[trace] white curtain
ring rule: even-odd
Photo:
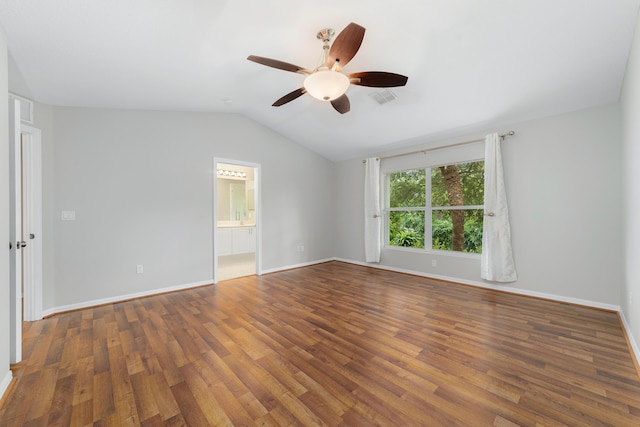
[[[376,158],[368,158],[365,162],[365,181],[364,196],[365,234],[364,238],[365,246],[365,258],[366,262],[380,262],[381,240],[381,229],[380,194],[380,160]]]
[[[484,217],[481,264],[481,277],[487,280],[501,282],[512,282],[518,280],[512,253],[511,236],[507,202],[504,182],[501,151],[501,137],[496,133],[486,135],[485,144],[485,160]]]

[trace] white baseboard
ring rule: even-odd
[[[631,329],[622,310],[620,310],[619,315],[626,333],[628,340],[636,359],[636,363],[640,366],[640,349],[637,344],[631,331]]]
[[[637,361],[640,362],[640,350],[632,334],[623,312],[619,306],[558,295],[526,290],[502,285],[495,285],[488,283],[468,280],[452,277],[429,274],[422,272],[398,268],[372,263],[334,257],[264,270],[260,274],[267,274],[309,266],[331,261],[338,261],[395,272],[410,274],[418,276],[457,283],[521,295],[540,298],[612,311],[619,313],[624,328]],[[43,316],[48,316],[58,313],[92,307],[105,304],[121,302],[126,300],[182,290],[213,284],[213,280],[205,281],[186,284],[119,296],[51,308],[43,311]],[[11,380],[11,371],[0,385],[0,392],[4,392],[3,386],[7,387]]]
[[[45,317],[60,313],[108,304],[120,302],[133,299],[182,290],[214,284],[213,279],[204,281],[162,288],[148,291],[117,296],[94,300],[86,301],[78,303],[55,307],[43,310],[42,315]],[[326,259],[291,265],[266,270],[262,270],[261,274],[265,274],[288,270],[317,264],[335,260],[331,258]]]
[[[436,275],[423,272],[397,268],[378,264],[362,262],[339,258],[334,258],[335,260],[384,270],[409,274],[429,278],[479,287],[489,289],[497,290],[510,293],[568,303],[607,310],[611,311],[620,312],[620,306],[602,303],[594,301],[574,298],[516,288],[503,285],[496,285],[489,283],[469,280],[446,276]]]
[[[1,400],[8,388],[11,383],[13,376],[11,371],[8,371],[0,383],[0,400]]]
[[[213,284],[213,279],[210,280],[173,286],[135,293],[82,302],[63,306],[54,307],[42,311],[43,317],[45,317],[59,313],[107,304],[120,302],[132,299],[150,296],[158,294],[166,293],[204,286]]]
[[[613,311],[622,313],[620,306],[552,294],[526,290],[502,285],[495,285],[488,283],[432,274],[411,270],[392,267],[373,263],[369,263],[347,259],[334,257],[302,263],[262,270],[261,274],[266,274],[289,270],[333,261],[337,261],[390,271],[404,273],[429,278],[464,284],[488,289],[492,289],[522,295],[535,297]],[[124,301],[132,299],[188,289],[213,284],[213,279],[210,280],[179,285],[147,291],[82,302],[43,310],[43,316],[49,316],[53,314]]]
[[[280,267],[270,269],[262,271],[262,274],[274,273],[277,272],[282,271],[299,268],[309,266],[323,263],[336,260],[335,258],[328,258],[326,259],[313,261],[297,264]]]
[[[360,265],[390,271],[405,273],[430,278],[458,283],[506,292],[525,296],[529,296],[578,305],[617,312],[619,315],[624,329],[637,363],[640,363],[640,349],[634,338],[629,325],[620,306],[602,303],[594,301],[562,296],[558,295],[526,290],[500,285],[493,285],[489,283],[472,281],[451,277],[428,274],[423,272],[401,269],[378,264],[357,261],[339,258],[333,260]]]

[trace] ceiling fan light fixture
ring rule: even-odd
[[[382,88],[404,86],[407,82],[408,77],[398,74],[380,71],[364,71],[347,74],[342,73],[341,69],[348,64],[358,51],[363,40],[365,28],[352,22],[337,35],[331,44],[332,37],[335,33],[332,29],[326,28],[320,31],[317,36],[323,43],[323,53],[321,65],[313,71],[287,62],[259,56],[249,55],[248,60],[270,67],[294,73],[306,75],[303,86],[288,93],[274,102],[272,106],[279,107],[307,94],[319,100],[327,102],[340,114],[344,114],[350,111],[350,101],[346,92],[351,85]]]
[[[343,95],[347,90],[350,84],[350,80],[346,75],[339,72],[327,69],[321,69],[307,76],[304,81],[304,89],[313,97],[322,101],[332,101]]]

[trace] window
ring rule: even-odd
[[[389,246],[477,253],[481,253],[482,237],[484,189],[484,161],[478,161],[387,173],[387,194],[386,223]]]

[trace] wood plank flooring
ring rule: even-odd
[[[16,379],[0,409],[0,426],[278,426],[282,425],[325,426],[640,426],[640,380],[616,313],[551,302],[337,262],[332,262],[294,270],[231,280],[210,286],[68,313],[24,325],[24,361],[15,368]]]

